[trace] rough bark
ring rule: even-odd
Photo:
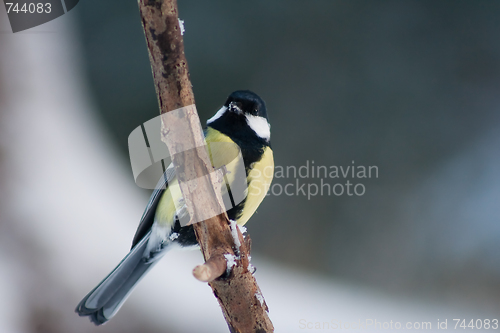
[[[176,0],[139,0],[139,9],[148,47],[156,91],[163,120],[162,139],[167,145],[173,157],[173,162],[177,172],[178,179],[182,180],[181,189],[192,220],[205,214],[211,215],[213,209],[223,213],[193,224],[198,241],[207,264],[211,266],[215,265],[217,273],[223,271],[222,275],[209,283],[220,305],[231,332],[273,332],[274,328],[267,314],[268,309],[255,279],[249,269],[249,246],[237,227],[238,240],[233,239],[229,220],[222,208],[220,190],[222,176],[220,172],[213,172],[207,151],[203,146],[204,139],[196,109],[187,63],[184,53],[183,39],[179,25],[177,4]],[[222,268],[225,254],[234,255],[236,263],[227,274]],[[181,108],[183,112],[173,115],[168,113]],[[196,185],[190,184],[192,179],[197,179]]]

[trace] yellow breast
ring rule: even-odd
[[[248,189],[248,194],[241,217],[236,221],[240,225],[244,225],[250,218],[253,215],[260,204],[265,197],[268,191],[272,181],[274,173],[274,164],[273,153],[270,147],[266,147],[262,159],[255,163],[247,177]]]
[[[237,220],[238,225],[243,225],[249,220],[265,197],[272,181],[274,172],[274,166],[273,153],[270,147],[265,148],[262,158],[254,164],[246,178],[247,187],[245,204],[241,215]],[[232,189],[238,173],[245,170],[242,159],[237,157],[241,154],[239,147],[227,136],[212,128],[208,127],[207,131],[206,140],[211,160],[214,167],[219,168],[225,164],[227,170],[226,179]],[[183,200],[177,180],[173,180],[162,196],[159,203],[156,213],[156,219],[160,224],[173,225],[176,209],[174,201],[178,204]]]

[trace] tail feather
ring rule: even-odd
[[[113,317],[123,304],[137,284],[149,269],[153,267],[158,260],[151,261],[144,258],[144,254],[150,234],[149,232],[129,253],[111,273],[95,288],[79,303],[75,311],[81,316],[89,316],[91,321],[97,325],[103,324]]]

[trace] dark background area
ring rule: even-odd
[[[185,22],[185,48],[199,113],[203,122],[217,111],[229,93],[239,89],[252,89],[267,102],[276,165],[299,167],[306,164],[346,166],[352,165],[378,166],[379,177],[360,181],[367,187],[364,196],[302,196],[270,195],[248,225],[253,241],[253,251],[280,262],[390,291],[452,299],[457,296],[492,302],[500,300],[499,211],[499,187],[485,194],[483,184],[476,179],[492,162],[485,157],[498,155],[498,146],[483,136],[499,129],[500,47],[500,2],[491,0],[459,1],[241,1],[179,1],[180,16]],[[123,163],[128,163],[127,136],[140,124],[159,114],[145,42],[136,2],[85,0],[73,11],[78,17],[87,77],[102,119],[123,157]],[[459,209],[474,200],[489,203],[488,209],[466,217]],[[477,159],[471,161],[469,151],[479,145],[486,152]],[[275,179],[275,184],[286,184],[296,179]],[[319,179],[300,180],[319,185]],[[332,184],[346,180],[326,179]],[[464,160],[469,168],[459,168]]]

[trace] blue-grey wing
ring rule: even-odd
[[[153,225],[156,209],[162,195],[168,186],[169,182],[172,182],[175,177],[175,170],[173,164],[170,164],[158,182],[154,190],[146,207],[137,230],[135,235],[133,239],[132,248],[147,234]]]

